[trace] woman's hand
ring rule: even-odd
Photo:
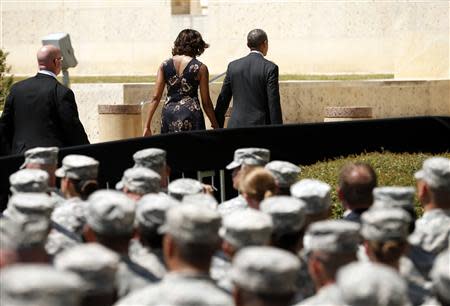
[[[148,136],[152,136],[152,133],[150,128],[146,127],[144,130],[143,135],[144,137]]]

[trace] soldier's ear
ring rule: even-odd
[[[83,228],[83,235],[84,241],[89,242],[97,242],[97,238],[94,231],[92,229],[88,224],[85,224]]]

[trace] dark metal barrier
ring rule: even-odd
[[[133,165],[132,153],[144,148],[157,147],[167,150],[168,164],[175,170],[181,172],[195,172],[201,170],[221,170],[232,160],[235,149],[242,147],[263,147],[271,150],[271,160],[284,160],[302,165],[306,165],[329,158],[364,152],[387,150],[393,152],[422,152],[437,153],[450,151],[450,116],[414,117],[303,124],[292,124],[234,129],[226,129],[179,133],[136,138],[61,149],[59,159],[69,154],[85,154],[100,161],[99,178],[100,186],[113,188],[116,182],[120,180],[124,170]],[[9,187],[9,175],[16,171],[23,161],[23,156],[0,157],[0,193],[3,199],[0,209],[4,209]],[[233,191],[228,188],[227,199],[231,196]]]

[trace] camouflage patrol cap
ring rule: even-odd
[[[151,169],[159,173],[161,169],[166,163],[166,151],[162,149],[156,148],[147,148],[149,149],[144,149],[136,152],[133,157],[135,163],[135,167],[143,167]]]
[[[23,192],[47,192],[49,188],[48,184],[49,176],[47,172],[39,169],[22,169],[12,174],[9,178],[10,184],[10,188],[12,193]]]
[[[36,147],[25,151],[24,155],[25,159],[24,163],[20,167],[21,169],[25,168],[27,164],[33,164],[56,165],[58,162],[58,155],[59,151],[58,147]]]
[[[20,306],[24,305],[43,306],[79,306],[85,289],[83,281],[76,275],[67,271],[60,271],[49,265],[41,264],[27,264],[25,265],[13,265],[2,270],[0,291],[2,299],[2,305],[8,305]]]
[[[42,215],[38,216],[34,216],[33,218],[19,217],[11,221],[15,224],[17,231],[14,236],[17,244],[17,249],[27,248],[39,246],[44,246],[51,228],[51,221],[45,216]]]
[[[301,230],[305,223],[305,210],[306,204],[302,200],[288,196],[274,196],[263,200],[260,205],[260,210],[270,215],[274,225],[273,231],[280,234],[296,232]]]
[[[413,206],[414,197],[415,193],[415,189],[412,187],[388,186],[381,187],[377,187],[373,189],[373,193],[374,199],[373,207],[392,208],[409,208]]]
[[[135,203],[123,193],[111,190],[98,190],[89,196],[86,216],[87,224],[97,233],[110,236],[127,234],[131,234],[134,230],[135,208]]]
[[[450,290],[449,292],[450,284],[450,251],[447,250],[440,253],[437,257],[434,263],[430,274],[433,284],[434,290],[440,298],[444,300],[446,303],[450,303]]]
[[[160,228],[160,232],[169,234],[176,239],[190,243],[216,244],[219,240],[219,235],[218,233],[221,222],[220,215],[215,211],[206,207],[190,204],[174,206],[167,211],[165,224]]]
[[[226,166],[226,169],[230,170],[238,167],[242,165],[242,164],[260,166],[265,166],[269,162],[270,158],[270,151],[266,149],[262,148],[241,148],[234,151],[234,157],[232,162]]]
[[[361,241],[360,234],[360,226],[358,223],[344,220],[326,220],[312,223],[307,230],[304,237],[304,248],[306,252],[317,251],[322,251],[330,253],[337,253],[356,252]]]
[[[224,216],[221,229],[220,229],[219,233],[222,238],[238,249],[248,246],[255,245],[264,245],[269,243],[273,227],[273,223],[269,214],[253,209],[242,210],[236,211]]]
[[[329,209],[331,205],[331,187],[326,183],[318,180],[312,179],[303,179],[296,183],[290,187],[291,195],[304,201],[306,205],[306,215],[321,213]]]
[[[58,177],[66,177],[71,179],[80,180],[97,179],[99,162],[93,158],[83,155],[77,155],[67,155],[62,161],[62,167],[55,171],[55,175]]]
[[[450,191],[450,159],[442,157],[432,157],[427,159],[423,162],[422,169],[418,170],[414,175],[416,179],[424,181],[431,186],[437,188],[445,188]]]
[[[138,194],[157,193],[160,191],[161,181],[161,176],[156,172],[150,169],[142,167],[136,167],[125,170],[121,181],[116,184],[116,190],[122,190],[126,187],[129,191]]]
[[[189,178],[180,178],[169,183],[168,188],[168,194],[179,200],[183,200],[181,199],[186,195],[196,194],[204,192],[203,191],[203,186],[199,181]]]
[[[187,204],[202,205],[214,210],[218,209],[218,203],[217,201],[212,195],[204,193],[199,193],[197,194],[193,194],[184,196],[182,200],[182,204]]]
[[[407,285],[400,275],[393,269],[384,265],[368,262],[354,262],[343,267],[338,271],[337,278],[337,286],[346,305],[353,306],[364,306],[368,305],[387,306],[405,306],[410,305],[407,294]]]
[[[289,162],[283,161],[272,161],[266,164],[265,168],[271,172],[275,177],[279,186],[283,188],[287,188],[294,184],[298,180],[301,171],[300,167],[296,166],[296,165]]]
[[[365,240],[383,241],[397,239],[406,240],[409,234],[409,227],[411,220],[409,214],[402,209],[398,208],[372,208],[363,213],[361,217],[362,224],[361,233]]]
[[[76,273],[79,276],[85,281],[88,292],[97,293],[107,293],[115,290],[115,281],[120,259],[117,254],[97,243],[89,243],[87,244],[80,244],[69,249],[57,255],[54,261],[55,267],[60,270],[64,270]]]
[[[286,251],[272,247],[262,246],[245,247],[235,255],[233,261],[231,271],[231,277],[234,284],[238,287],[253,293],[261,293],[271,295],[291,294],[296,292],[297,288],[296,284],[300,268],[300,261],[296,256]]]
[[[136,211],[136,220],[138,224],[142,227],[149,229],[157,229],[164,224],[166,218],[166,214],[167,210],[171,208],[180,204],[180,202],[176,200],[172,197],[162,193],[156,194],[148,194],[144,196],[138,201]]]
[[[14,217],[19,216],[26,216],[30,217],[34,215],[42,215],[50,219],[51,214],[55,207],[55,200],[47,194],[43,193],[17,193],[12,195],[8,202],[8,216],[14,219]]]

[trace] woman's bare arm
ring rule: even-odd
[[[150,102],[151,103],[149,109],[148,114],[145,125],[143,136],[150,136],[152,135],[151,130],[151,122],[154,114],[158,106],[164,90],[165,84],[164,74],[163,69],[163,64],[161,64],[158,70],[156,80],[153,96]]]
[[[199,74],[200,88],[200,92],[202,103],[203,108],[211,123],[212,128],[215,129],[219,127],[214,111],[213,105],[210,97],[209,88],[209,74],[207,66],[203,64],[200,68]]]

